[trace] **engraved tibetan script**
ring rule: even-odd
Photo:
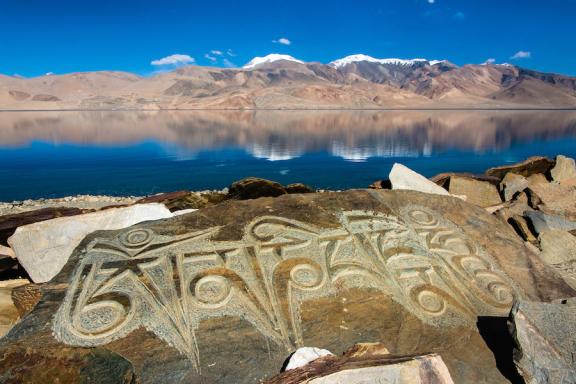
[[[286,218],[267,216],[258,218],[248,224],[240,241],[212,241],[220,228],[216,227],[177,236],[161,236],[145,228],[131,229],[112,239],[97,239],[90,243],[74,272],[65,298],[55,317],[53,325],[55,336],[64,343],[79,346],[97,346],[124,337],[137,328],[144,327],[188,357],[198,371],[200,366],[200,355],[195,333],[202,321],[215,317],[236,316],[246,320],[268,339],[291,350],[304,344],[299,306],[306,301],[337,295],[343,288],[379,289],[425,322],[437,325],[474,324],[476,315],[506,315],[518,291],[513,284],[496,266],[488,254],[453,224],[441,218],[437,213],[422,207],[406,207],[399,217],[366,211],[341,212],[339,229],[324,229]]]

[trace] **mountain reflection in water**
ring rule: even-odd
[[[428,176],[445,171],[479,172],[490,166],[516,161],[535,154],[554,155],[558,153],[576,155],[576,111],[180,111],[149,111],[143,112],[85,111],[81,112],[0,112],[0,176],[4,182],[0,188],[0,200],[85,193],[126,194],[145,194],[180,189],[222,188],[234,180],[248,176],[266,177],[283,182],[305,182],[320,188],[364,187],[376,179],[385,178],[394,161],[399,161]]]

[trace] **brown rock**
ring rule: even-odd
[[[576,188],[571,186],[555,183],[537,184],[530,184],[530,192],[535,194],[540,201],[537,208],[548,214],[565,216],[568,219],[576,221]]]
[[[527,179],[523,176],[519,175],[515,173],[509,172],[504,177],[500,184],[500,189],[503,193],[505,201],[511,201],[515,195],[522,192],[527,188],[529,183]]]
[[[313,193],[316,191],[311,187],[302,183],[294,183],[286,186],[285,189],[288,194],[309,193]]]
[[[29,283],[27,284],[15,287],[11,292],[12,300],[17,310],[20,317],[22,317],[32,311],[32,310],[40,300],[41,294],[40,284]]]
[[[576,163],[574,159],[560,155],[556,157],[556,163],[554,167],[550,172],[553,180],[560,182],[571,179],[576,178]]]
[[[541,250],[540,258],[548,265],[559,273],[567,284],[576,290],[576,237],[566,231],[558,230],[551,230],[541,233],[539,237]]]
[[[239,200],[243,200],[256,199],[262,197],[276,197],[287,193],[284,187],[280,184],[276,182],[259,178],[250,177],[235,182],[229,187],[228,198]]]
[[[376,342],[378,343],[359,343],[355,345],[351,348],[344,352],[343,356],[352,357],[360,357],[369,355],[376,356],[385,356],[390,354],[389,350],[382,343]]]
[[[459,177],[481,181],[488,182],[497,186],[499,185],[501,179],[484,175],[477,175],[469,173],[463,173],[448,172],[444,173],[441,173],[430,178],[430,180],[448,190],[451,177]]]
[[[377,180],[368,186],[369,189],[392,189],[392,186],[390,180]]]
[[[197,209],[218,203],[224,200],[226,196],[224,193],[212,192],[208,192],[202,193],[186,191],[175,191],[177,192],[164,193],[146,197],[136,202],[139,203],[162,203],[172,212],[190,209]]]
[[[42,299],[0,343],[0,366],[11,368],[1,377],[8,382],[27,382],[28,377],[43,382],[78,382],[78,372],[87,372],[85,358],[95,346],[105,349],[132,363],[134,375],[143,383],[256,383],[279,372],[286,356],[300,346],[311,345],[341,354],[351,345],[368,340],[383,341],[392,356],[439,354],[457,383],[507,383],[476,325],[478,316],[507,316],[515,298],[547,301],[576,295],[575,291],[518,240],[509,227],[480,208],[449,196],[435,196],[409,191],[358,190],[339,193],[299,194],[245,201],[228,201],[168,220],[144,223],[127,229],[92,233],[77,247],[60,273],[42,287]],[[91,374],[85,380],[98,381],[97,374]]]
[[[0,338],[4,336],[17,322],[20,318],[19,314],[12,300],[11,294],[13,289],[15,288],[29,283],[29,281],[22,279],[18,279],[14,280],[0,281]]]
[[[514,359],[519,371],[526,383],[545,384],[572,383],[576,382],[576,367],[574,354],[576,350],[576,304],[568,301],[564,304],[557,304],[521,301],[513,306],[510,317],[510,326],[513,337],[516,342],[516,348],[514,352]]]
[[[467,178],[459,176],[452,176],[450,178],[448,191],[453,195],[461,195],[466,196],[466,201],[484,208],[500,204],[502,200],[495,185],[485,181],[481,181],[470,178]]]
[[[15,230],[19,227],[25,225],[60,217],[71,216],[94,211],[95,210],[72,208],[65,208],[47,208],[15,214],[0,216],[0,245],[4,245],[7,246],[7,239],[14,234]]]
[[[488,176],[496,177],[501,180],[505,177],[506,174],[510,172],[526,177],[539,173],[546,174],[555,165],[554,161],[545,157],[535,156],[528,159],[522,162],[511,165],[497,167],[488,169],[485,173]]]
[[[530,225],[526,219],[523,216],[515,215],[508,219],[509,223],[523,240],[527,241],[533,244],[536,244],[538,240],[536,238],[533,232],[530,228]]]

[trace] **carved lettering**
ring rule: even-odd
[[[201,365],[196,333],[202,321],[231,315],[246,320],[270,341],[291,350],[304,344],[300,306],[307,301],[336,295],[348,287],[380,290],[425,322],[436,325],[474,324],[476,315],[506,315],[518,291],[507,277],[499,270],[487,253],[453,224],[441,218],[437,213],[421,207],[406,207],[399,217],[366,211],[348,211],[340,215],[340,228],[324,229],[289,219],[270,216],[257,218],[246,227],[244,237],[238,241],[214,241],[218,227],[178,236],[160,236],[147,229],[130,229],[111,240],[97,239],[90,243],[74,272],[65,298],[54,319],[53,328],[55,336],[64,343],[77,346],[98,346],[123,337],[139,327],[144,327],[189,358],[198,373]]]

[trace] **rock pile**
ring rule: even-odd
[[[0,336],[0,383],[66,382],[171,383],[404,383],[551,383],[575,382],[576,298],[576,189],[574,161],[560,156],[555,160],[536,157],[515,165],[490,169],[485,175],[443,174],[430,180],[401,165],[395,165],[388,182],[374,183],[374,189],[316,193],[304,185],[285,185],[253,177],[234,183],[227,191],[198,193],[182,191],[136,199],[127,206],[85,211],[80,208],[51,207],[46,211],[0,216],[0,286]]]

